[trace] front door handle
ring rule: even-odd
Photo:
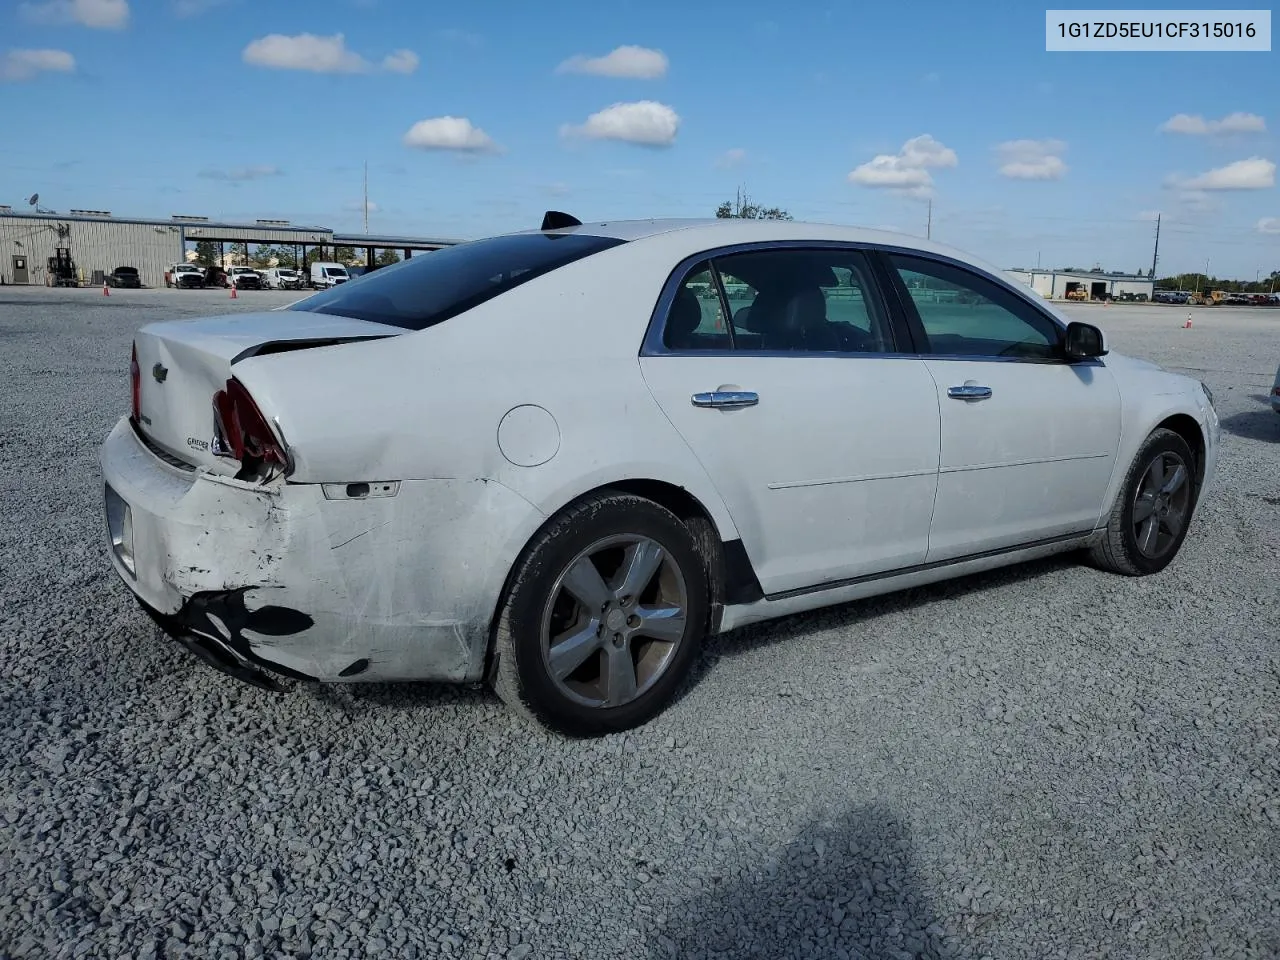
[[[693,394],[691,400],[694,406],[701,407],[729,409],[753,406],[759,403],[758,393],[749,391],[712,391]]]
[[[948,397],[965,400],[979,400],[988,399],[993,395],[990,387],[970,382],[957,386],[948,387]]]

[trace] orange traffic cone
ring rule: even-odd
[[[1184,329],[1192,328],[1192,319],[1190,314],[1188,314],[1183,326]]]
[[[230,289],[230,299],[236,299],[238,298],[236,285],[233,282]]]
[[[108,284],[104,281],[103,287],[102,291],[104,296],[109,296],[109,288]]]

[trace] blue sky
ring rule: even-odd
[[[20,208],[33,190],[53,209],[86,208],[136,215],[196,214],[229,219],[275,218],[359,230],[362,163],[368,161],[371,231],[466,238],[534,226],[549,206],[589,219],[708,215],[742,185],[756,201],[788,208],[797,218],[925,232],[927,201],[933,199],[933,236],[1006,265],[1071,265],[1131,270],[1150,266],[1155,211],[1163,212],[1160,273],[1209,268],[1214,275],[1248,277],[1280,268],[1280,197],[1276,177],[1280,53],[1046,53],[1042,5],[929,3],[583,0],[472,0],[466,5],[399,0],[4,0],[0,5],[0,201]]]

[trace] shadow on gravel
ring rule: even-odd
[[[834,823],[812,825],[767,862],[749,867],[750,875],[724,883],[722,887],[673,909],[671,918],[649,944],[650,958],[779,958],[885,960],[912,958],[939,960],[958,956],[944,940],[944,931],[915,866],[913,850],[906,828],[882,805],[856,807]]]
[[[1270,408],[1268,398],[1256,395],[1252,398],[1267,405],[1265,408],[1231,415],[1221,419],[1221,426],[1223,430],[1241,438],[1261,441],[1280,442],[1280,414]]]
[[[756,648],[786,641],[815,630],[846,626],[938,602],[947,602],[955,598],[1009,584],[1025,584],[1037,578],[1080,566],[1081,558],[1073,553],[1066,553],[992,571],[973,574],[942,582],[746,626],[707,640],[704,645],[701,663],[696,667],[693,682],[697,683],[719,658],[748,652]],[[690,688],[684,687],[681,696]]]

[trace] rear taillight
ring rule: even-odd
[[[130,366],[131,396],[131,417],[136,424],[140,419],[141,382],[140,371],[136,351],[136,345],[132,347]]]
[[[213,398],[214,420],[214,438],[213,451],[216,455],[240,462],[246,475],[253,475],[276,468],[287,469],[288,459],[284,449],[246,388],[236,378],[227,381],[224,389],[217,392]]]

